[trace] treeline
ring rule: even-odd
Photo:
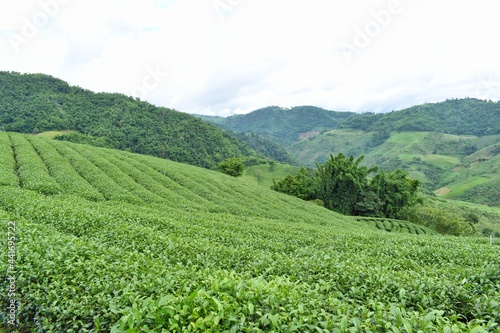
[[[77,132],[59,137],[61,139],[107,147],[160,157],[213,169],[217,168],[218,164],[230,157],[251,158],[255,160],[263,160],[266,156],[257,152],[231,134],[214,125],[187,114],[166,108],[158,107],[121,94],[111,93],[97,93],[70,85],[63,81],[47,75],[39,74],[22,74],[10,72],[0,72],[0,130],[27,133],[34,133],[52,130],[73,130]]]
[[[352,156],[348,157],[341,153],[336,156],[331,155],[328,161],[323,164],[317,164],[317,170],[313,171],[302,168],[298,174],[294,176],[289,174],[282,179],[274,182],[272,189],[281,192],[306,200],[314,200],[329,209],[346,215],[380,217],[400,219],[406,219],[411,208],[419,202],[418,191],[420,184],[418,180],[414,180],[409,177],[406,171],[401,170],[389,171],[380,170],[376,167],[360,166],[363,156],[356,159]]]
[[[465,99],[453,99],[438,103],[428,103],[411,107],[406,109],[383,114],[377,114],[369,113],[353,115],[341,123],[341,125],[350,128],[373,132],[416,131],[425,131],[436,132],[459,135],[474,135],[479,136],[500,134],[500,102],[495,102],[469,98]]]

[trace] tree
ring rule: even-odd
[[[311,200],[315,199],[315,187],[313,175],[306,168],[302,168],[296,176],[288,174],[282,179],[278,181],[273,180],[273,184],[270,188],[276,191],[290,195],[300,198],[304,200]]]
[[[318,183],[317,192],[317,198],[324,202],[326,208],[348,215],[354,215],[357,209],[355,209],[357,202],[361,201],[368,183],[367,176],[371,173],[376,171],[377,167],[368,168],[364,166],[358,166],[364,157],[362,156],[355,160],[353,156],[347,157],[341,153],[336,156],[330,155],[330,159],[323,165],[317,163],[317,179]]]
[[[382,170],[370,181],[370,188],[380,200],[381,204],[380,209],[382,215],[389,218],[406,219],[408,211],[408,208],[412,207],[419,202],[418,195],[418,189],[421,183],[417,180],[414,180],[409,177],[407,172],[400,169],[396,169],[398,170],[386,172]]]
[[[245,166],[242,160],[238,158],[234,157],[233,157],[224,161],[219,164],[219,171],[228,175],[235,177],[241,177],[243,174],[245,167]]]

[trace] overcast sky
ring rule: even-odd
[[[214,115],[227,115],[247,112],[271,105],[286,106],[313,105],[332,110],[364,112],[379,112],[395,110],[422,103],[442,101],[449,98],[474,97],[495,100],[500,99],[500,56],[498,0],[459,1],[455,0],[168,0],[34,0],[12,1],[0,0],[0,70],[49,74],[92,91],[119,92],[184,112]]]

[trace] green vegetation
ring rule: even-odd
[[[273,160],[278,162],[295,164],[295,162],[284,148],[278,144],[254,133],[250,133],[252,134],[234,132],[233,134],[241,141],[245,143],[250,147],[256,151],[261,153],[265,156]]]
[[[425,230],[406,222],[397,222],[401,232],[380,231],[377,221],[358,221],[296,198],[278,193],[217,172],[147,156],[12,133],[0,135],[2,164],[17,181],[0,185],[0,246],[6,250],[8,226],[14,228],[17,257],[14,273],[6,260],[0,260],[0,324],[7,328],[8,276],[14,274],[20,331],[47,332],[224,332],[367,332],[405,331],[410,332],[485,332],[498,330],[500,286],[498,244],[490,246],[486,238],[445,237],[414,231]],[[73,181],[81,187],[87,181],[85,195],[63,185]],[[52,159],[63,165],[67,179],[62,177]],[[396,228],[396,220],[384,220],[383,224]],[[14,171],[32,168],[34,174]],[[43,186],[31,186],[37,178]],[[92,197],[89,187],[101,195]],[[54,190],[47,188],[52,181]]]
[[[409,218],[415,223],[429,227],[443,234],[459,235],[466,234],[472,234],[476,232],[474,225],[478,221],[472,221],[469,223],[461,216],[449,211],[430,206],[424,206],[414,210],[413,215]]]
[[[288,174],[294,174],[298,173],[301,168],[297,166],[286,164],[270,162],[271,163],[252,166],[246,168],[242,178],[248,182],[252,183],[256,185],[260,185],[268,189],[273,185],[274,180],[280,179],[284,177]]]
[[[401,170],[386,172],[382,170],[369,180],[368,176],[378,171],[377,167],[360,166],[363,156],[355,160],[353,156],[347,157],[341,153],[336,156],[331,155],[329,160],[324,164],[317,164],[317,171],[312,173],[303,168],[294,176],[289,174],[282,179],[274,183],[271,189],[306,200],[320,200],[326,208],[348,215],[396,218],[406,218],[409,210],[419,202],[418,195],[419,182],[409,178],[407,173]]]
[[[351,112],[334,112],[312,106],[303,106],[286,109],[275,106],[271,106],[242,115],[235,115],[227,118],[213,117],[204,117],[204,119],[222,127],[237,132],[243,132],[257,134],[273,141],[285,147],[301,139],[301,137],[311,135],[336,127],[339,123],[355,114]]]
[[[8,135],[4,132],[0,132],[0,145],[2,148],[0,151],[0,185],[19,186],[19,181],[16,169],[16,163],[11,141]]]
[[[396,131],[425,132],[435,132],[462,135],[484,136],[489,135],[500,134],[500,118],[498,117],[500,110],[500,102],[485,101],[472,98],[454,99],[439,103],[428,103],[411,107],[400,111],[395,111],[385,114],[373,114],[366,116],[363,114],[354,115],[341,124],[345,126],[371,132],[392,132]],[[370,121],[359,121],[364,118]]]
[[[226,118],[214,117],[208,117],[204,119],[237,132],[255,133],[273,139],[286,147],[293,143],[302,140],[301,134],[316,131],[326,131],[345,128],[378,134],[375,141],[382,143],[387,134],[393,132],[433,132],[458,135],[487,136],[500,134],[500,102],[494,102],[468,98],[462,99],[449,100],[439,103],[428,103],[384,114],[343,112],[331,111],[311,106],[304,106],[287,109],[272,107],[261,109],[245,115],[237,115]]]
[[[37,74],[24,75],[11,72],[0,72],[0,130],[27,133],[38,133],[51,136],[55,134],[58,139],[104,147],[113,148],[151,155],[213,169],[222,161],[233,156],[246,159],[263,160],[266,156],[257,152],[231,134],[215,126],[190,115],[165,108],[158,107],[121,94],[103,93],[96,93],[77,87],[69,85],[65,82],[47,75]],[[269,145],[268,151],[277,150]]]
[[[457,221],[460,223],[459,228],[466,232],[470,232],[471,227],[473,227],[477,233],[484,234],[486,230],[490,230],[494,233],[500,233],[500,208],[496,207],[493,207],[455,200],[448,200],[443,198],[426,196],[423,203],[422,208],[436,209],[440,211],[439,215],[444,215],[451,216],[450,221]],[[418,219],[418,214],[410,213],[409,220],[415,223],[421,223]],[[474,219],[470,217],[474,215]],[[428,222],[424,222],[424,224],[428,224]]]
[[[233,157],[228,159],[224,161],[219,164],[219,171],[225,174],[235,177],[241,177],[243,174],[245,167],[243,161],[237,158]]]
[[[377,229],[386,231],[390,232],[394,232],[407,233],[419,235],[425,234],[429,234],[431,235],[436,233],[432,229],[406,221],[400,220],[382,218],[364,217],[357,217],[356,220],[358,221],[372,223],[376,225]]]
[[[261,109],[245,115],[234,116],[226,118],[210,117],[206,119],[222,127],[240,132],[255,133],[281,144],[295,161],[305,167],[314,167],[316,163],[325,163],[331,154],[341,154],[365,157],[363,165],[376,165],[385,170],[402,169],[407,171],[412,178],[419,180],[427,193],[448,193],[447,197],[460,200],[465,200],[488,205],[498,205],[499,200],[498,187],[500,180],[499,162],[500,122],[500,102],[485,101],[474,99],[461,99],[415,106],[407,109],[384,114],[337,112],[306,106],[287,109],[276,107]],[[485,182],[475,181],[481,178]],[[448,187],[453,193],[446,190]]]

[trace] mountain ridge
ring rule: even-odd
[[[56,130],[73,130],[78,133],[65,134],[61,137],[72,141],[91,143],[95,145],[141,153],[214,169],[221,160],[233,157],[264,159],[264,155],[254,150],[230,133],[190,115],[175,110],[157,106],[117,93],[97,93],[75,86],[71,86],[65,81],[43,74],[23,74],[12,72],[0,72],[0,129],[24,133],[35,133]]]

